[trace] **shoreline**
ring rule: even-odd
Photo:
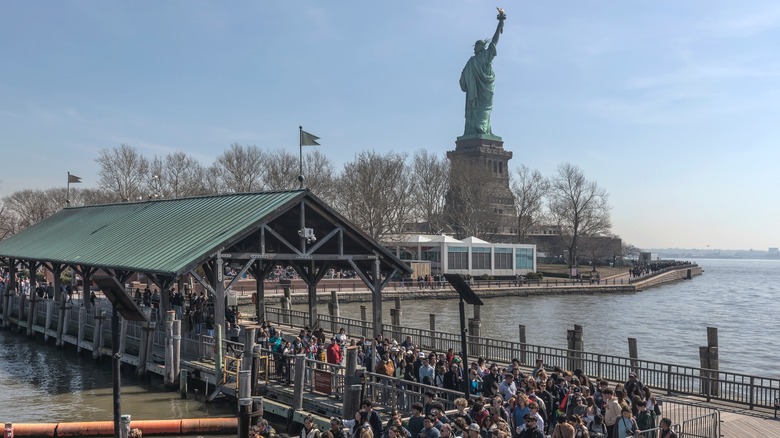
[[[472,290],[481,298],[489,298],[509,296],[516,297],[542,296],[549,295],[581,295],[637,293],[653,287],[674,283],[695,277],[703,274],[702,268],[698,266],[693,266],[673,270],[646,277],[633,283],[593,285],[594,284],[558,285],[548,281],[533,285],[496,287],[477,287]],[[402,289],[386,289],[382,291],[382,301],[391,301],[397,298],[409,300],[430,300],[459,298],[458,292],[450,288],[432,289],[411,287]],[[326,291],[319,290],[316,295],[318,304],[326,304],[333,302],[333,292],[337,294],[339,303],[372,302],[372,293],[366,289],[353,291]],[[289,292],[290,304],[307,304],[309,296],[307,292]],[[266,304],[279,304],[286,295],[282,294],[272,294],[265,297]],[[251,295],[241,295],[237,297],[239,306],[252,306],[252,301]],[[616,280],[615,276],[601,280],[605,283]]]

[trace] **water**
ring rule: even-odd
[[[693,366],[698,366],[698,346],[706,344],[706,328],[711,325],[719,328],[721,370],[779,378],[780,373],[775,366],[780,348],[780,339],[775,334],[780,307],[780,260],[700,260],[705,274],[691,280],[650,289],[641,293],[514,298],[510,297],[487,299],[482,310],[482,330],[487,336],[516,340],[518,323],[526,325],[528,342],[565,348],[567,330],[578,324],[584,326],[585,350],[607,354],[628,356],[627,337],[637,337],[640,358]],[[0,421],[28,422],[83,421],[109,420],[113,419],[111,367],[108,360],[96,365],[89,355],[77,356],[71,349],[61,350],[40,340],[28,341],[24,336],[14,332],[0,331],[0,417]],[[165,392],[157,377],[150,383],[136,378],[127,370],[122,382],[122,411],[136,419],[169,419],[228,416],[235,410],[231,404],[209,405],[192,399],[181,400],[177,392]],[[437,313],[437,329],[454,332],[458,330],[458,306],[455,300],[424,300],[403,303],[403,324],[427,329],[429,313]],[[359,303],[342,305],[342,315],[359,318]],[[391,303],[385,302],[387,321]]]
[[[44,343],[40,338],[30,341],[23,334],[0,330],[0,424],[6,421],[17,422],[42,422],[111,421],[113,417],[112,371],[110,361],[105,358],[97,365],[92,359],[90,353],[79,357],[71,347],[63,350]],[[133,420],[172,419],[232,416],[235,408],[224,403],[210,405],[192,399],[182,400],[177,392],[165,392],[160,378],[153,378],[150,382],[135,377],[132,368],[123,369],[121,401],[122,413],[131,415]]]
[[[718,327],[720,370],[780,379],[780,371],[775,365],[780,355],[780,338],[775,334],[780,316],[780,260],[707,260],[696,261],[706,272],[690,281],[683,281],[630,294],[562,295],[494,298],[485,300],[481,313],[483,336],[516,341],[518,334],[518,324],[526,325],[527,341],[532,344],[566,348],[566,333],[576,324],[583,326],[585,350],[590,352],[628,357],[628,337],[636,337],[640,359],[699,367],[699,346],[707,346],[707,326]],[[421,300],[402,303],[402,324],[410,327],[429,328],[429,313],[436,313],[437,330],[455,333],[459,332],[458,300]],[[360,303],[341,304],[341,315],[360,319]],[[390,302],[384,302],[385,320],[389,321]],[[467,317],[471,316],[471,306],[467,306]]]

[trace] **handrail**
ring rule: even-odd
[[[708,400],[718,400],[737,403],[752,409],[758,407],[774,409],[774,397],[780,396],[780,379],[723,371],[675,364],[538,345],[480,337],[466,336],[470,356],[482,356],[487,360],[507,364],[516,358],[523,366],[532,367],[537,357],[541,357],[547,366],[573,370],[580,369],[587,375],[614,381],[623,381],[631,370],[637,372],[645,384],[669,394],[684,394],[704,397]],[[445,351],[449,348],[460,351],[460,336],[452,333],[407,327],[400,327],[384,324],[382,332],[399,340],[408,335],[412,336],[414,343],[429,351]],[[318,315],[319,326],[332,331],[344,327],[350,337],[366,336],[373,331],[371,322],[342,317],[336,318],[329,315]],[[268,307],[266,311],[267,319],[279,321],[285,310]],[[308,312],[297,312],[296,316],[309,323]]]

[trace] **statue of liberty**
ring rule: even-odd
[[[490,115],[492,108],[495,75],[492,69],[492,61],[496,54],[496,46],[503,29],[504,22],[506,15],[503,9],[497,8],[499,12],[497,18],[499,22],[492,40],[479,40],[475,43],[473,56],[469,59],[462,72],[460,79],[460,87],[466,93],[465,116],[465,125],[464,136],[477,135],[493,135],[490,123]]]

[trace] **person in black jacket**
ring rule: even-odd
[[[383,433],[383,426],[382,421],[378,413],[373,410],[373,403],[369,399],[363,400],[361,407],[365,414],[372,429],[374,437],[381,437]]]
[[[535,415],[531,414],[526,414],[524,417],[525,425],[525,429],[519,434],[519,438],[545,438],[545,433],[537,428],[537,420]]]

